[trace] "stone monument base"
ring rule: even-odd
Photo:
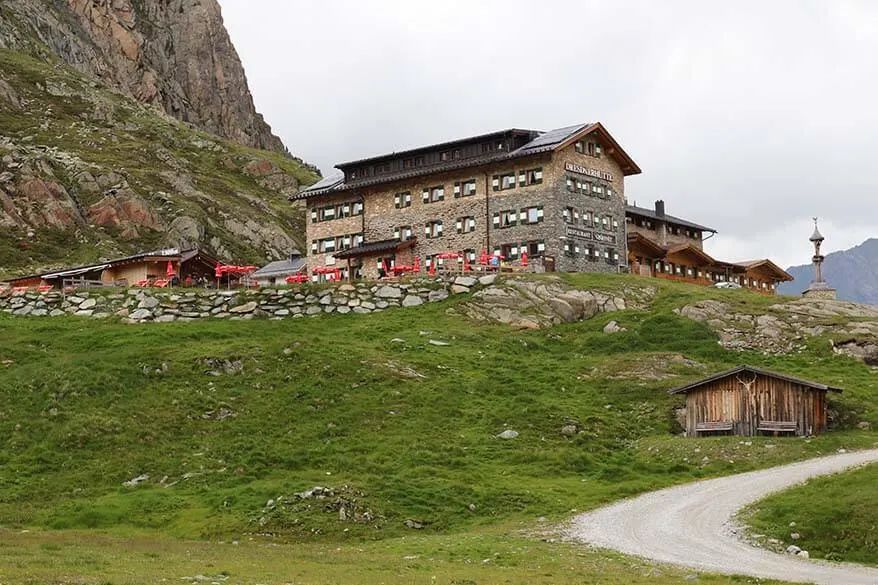
[[[803,298],[818,300],[836,300],[836,289],[831,288],[824,282],[822,283],[812,283],[807,290],[802,293]]]

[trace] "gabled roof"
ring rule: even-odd
[[[717,261],[701,249],[690,243],[685,243],[666,248],[666,255],[681,253],[689,253],[697,257],[706,264],[717,264]]]
[[[756,260],[734,262],[728,263],[734,267],[739,267],[745,270],[751,270],[761,266],[765,266],[778,277],[777,280],[786,281],[790,281],[794,280],[794,277],[767,258]]]
[[[486,164],[515,159],[556,151],[566,147],[581,137],[596,131],[610,147],[605,149],[605,154],[616,158],[623,170],[624,175],[640,174],[641,170],[631,158],[600,123],[585,123],[543,132],[530,130],[512,129],[446,142],[336,165],[339,170],[362,164],[394,159],[474,141],[509,135],[532,136],[531,140],[522,146],[512,151],[493,151],[479,156],[447,161],[437,164],[391,172],[356,180],[354,183],[346,184],[343,176],[326,178],[290,197],[291,200],[302,199],[415,177],[479,166]]]
[[[701,231],[717,233],[717,230],[683,219],[667,214],[658,217],[654,209],[643,208],[632,205],[625,205],[625,211],[626,215],[631,215],[645,217],[654,220],[680,225],[684,227],[692,228]]]
[[[669,390],[669,394],[673,394],[686,393],[690,391],[695,390],[704,385],[720,379],[746,372],[752,373],[783,380],[811,388],[816,390],[842,392],[842,388],[830,386],[815,382],[809,381],[748,365],[739,365],[737,367],[715,374],[684,386]]]
[[[654,258],[663,258],[667,251],[660,245],[639,232],[629,232],[626,237],[628,244],[629,250],[633,247],[641,247],[652,253]]]

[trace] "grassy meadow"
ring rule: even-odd
[[[0,582],[138,583],[202,576],[229,583],[552,583],[557,582],[680,583],[692,574],[558,542],[552,528],[575,513],[630,495],[696,479],[754,469],[834,451],[874,446],[878,433],[843,428],[813,439],[739,438],[683,439],[672,411],[683,402],[667,389],[744,361],[847,388],[831,408],[877,424],[875,371],[850,359],[834,356],[819,339],[808,351],[783,358],[725,351],[707,327],[672,313],[675,307],[708,296],[757,309],[776,301],[741,291],[720,291],[657,282],[651,310],[628,310],[546,330],[517,332],[504,326],[474,324],[446,311],[465,299],[368,315],[334,315],[292,320],[128,325],[71,318],[0,318]],[[575,285],[616,291],[645,282],[631,277],[568,276]],[[612,318],[629,331],[609,336],[601,329]],[[317,486],[332,490],[327,497],[296,496]],[[749,580],[702,576],[702,582],[735,583]],[[520,434],[512,440],[495,437],[508,428]]]

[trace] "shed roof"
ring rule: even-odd
[[[259,278],[267,278],[277,276],[291,275],[302,271],[305,267],[306,263],[306,259],[300,256],[271,262],[252,273],[250,277]]]
[[[669,390],[669,394],[686,393],[690,391],[695,390],[704,385],[717,380],[744,372],[749,372],[787,381],[817,390],[828,391],[842,392],[842,388],[830,386],[823,384],[806,380],[783,374],[748,365],[739,365],[738,367],[723,371],[684,386]]]
[[[716,233],[716,229],[708,227],[680,218],[667,214],[658,216],[654,209],[643,208],[633,205],[625,205],[625,211],[626,215],[640,216],[659,221],[664,221],[668,223],[676,224],[681,226],[695,229],[700,231]]]
[[[391,251],[398,251],[415,245],[417,239],[413,238],[404,242],[397,239],[391,239],[365,243],[356,247],[349,248],[334,255],[335,259],[343,259],[366,256],[370,256]]]

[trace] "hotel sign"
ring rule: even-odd
[[[606,180],[611,182],[615,179],[613,174],[595,169],[587,168],[571,162],[565,162],[565,170],[571,172],[584,175]]]
[[[567,225],[565,230],[566,236],[569,237],[578,239],[610,244],[616,244],[616,237],[615,235],[596,232],[592,230],[584,229]]]

